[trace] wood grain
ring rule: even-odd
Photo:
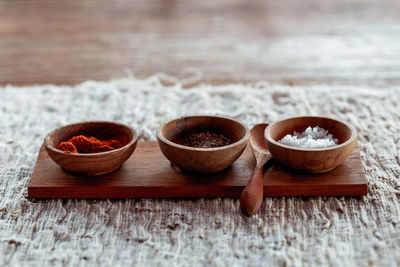
[[[81,1],[75,0],[61,1],[37,0],[0,1],[0,84],[31,84],[40,83],[73,84],[90,79],[103,80],[125,76],[125,68],[129,69],[138,77],[143,78],[158,72],[164,72],[181,78],[188,77],[184,70],[191,66],[203,73],[203,80],[211,83],[244,82],[268,80],[290,84],[369,84],[383,86],[400,83],[400,77],[400,2],[395,0],[376,0],[289,1],[239,1],[235,0],[221,1],[179,1],[171,0],[135,1],[126,0],[106,1]]]
[[[248,146],[244,153],[228,170],[212,175],[195,175],[183,174],[170,167],[170,163],[161,153],[156,142],[139,142],[136,150],[132,157],[125,162],[120,169],[111,174],[97,177],[80,177],[66,173],[55,163],[48,156],[43,145],[39,153],[38,159],[28,186],[28,197],[35,198],[164,198],[183,197],[187,198],[208,197],[239,197],[255,166],[255,161]],[[326,174],[308,175],[289,172],[277,164],[273,164],[264,174],[264,196],[357,196],[367,194],[367,183],[358,149],[346,161],[343,165]]]

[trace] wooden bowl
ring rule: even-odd
[[[345,122],[334,119],[323,117],[310,117],[296,117],[283,120],[269,124],[264,133],[266,142],[269,150],[275,159],[282,164],[288,167],[310,173],[319,173],[326,172],[333,169],[344,162],[354,149],[357,141],[357,131],[353,126]],[[332,134],[334,138],[338,139],[338,145],[326,148],[314,149],[306,149],[293,147],[279,143],[278,141],[288,134],[293,134],[294,131],[303,132],[309,126],[318,126],[327,130]]]
[[[52,131],[45,138],[44,143],[49,156],[59,165],[64,169],[73,173],[86,176],[94,176],[106,174],[114,171],[120,167],[122,163],[128,159],[136,148],[138,135],[135,130],[125,125],[113,122],[106,122],[98,121],[96,122],[85,122],[67,125]],[[71,138],[77,135],[93,136],[99,139],[109,139],[118,136],[124,146],[120,148],[110,151],[98,153],[87,153],[69,154],[57,149],[58,144]]]
[[[231,118],[218,116],[190,116],[172,120],[160,126],[157,130],[157,137],[160,148],[165,157],[173,164],[185,171],[204,173],[211,173],[220,171],[230,166],[243,152],[248,142],[250,133],[248,127],[242,123]],[[182,145],[184,137],[196,132],[203,132],[208,131],[225,135],[231,139],[233,143],[229,145],[215,148],[198,148]]]

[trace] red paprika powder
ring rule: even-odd
[[[57,149],[61,150],[67,153],[73,154],[78,153],[96,153],[110,151],[119,148],[123,146],[120,141],[116,139],[100,140],[94,137],[87,137],[83,135],[73,136],[69,141],[62,142],[58,145]]]

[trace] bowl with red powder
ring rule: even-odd
[[[157,130],[157,137],[160,148],[165,157],[170,161],[172,165],[179,167],[181,170],[186,171],[202,173],[211,173],[220,171],[227,168],[241,155],[245,148],[249,139],[250,133],[248,127],[244,124],[232,118],[219,116],[188,116],[169,121],[162,125]]]
[[[67,125],[52,131],[45,138],[44,144],[49,155],[53,160],[65,170],[77,174],[89,176],[93,176],[106,174],[116,170],[131,156],[136,147],[138,135],[135,130],[125,125],[115,122],[96,121],[92,122],[85,122]]]

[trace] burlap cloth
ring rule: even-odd
[[[137,265],[142,266],[196,266],[200,265],[223,266],[268,266],[275,265],[292,266],[329,265],[333,266],[368,265],[394,266],[400,264],[400,109],[400,88],[368,88],[332,86],[292,87],[262,83],[247,85],[236,84],[223,86],[199,85],[191,89],[183,89],[180,83],[157,75],[143,81],[134,78],[103,82],[87,82],[73,87],[48,85],[44,86],[20,87],[6,86],[0,90],[0,264],[19,266],[62,266],[66,265],[109,266]],[[26,198],[27,186],[41,144],[46,133],[56,127],[74,122],[89,120],[110,120],[129,124],[140,132],[140,140],[155,140],[155,129],[164,120],[188,114],[218,114],[231,116],[244,122],[250,127],[259,122],[266,122],[303,114],[331,116],[353,123],[359,131],[358,140],[368,181],[369,192],[367,197],[265,198],[259,214],[247,219],[239,215],[239,199],[205,199],[69,200],[30,200]]]

